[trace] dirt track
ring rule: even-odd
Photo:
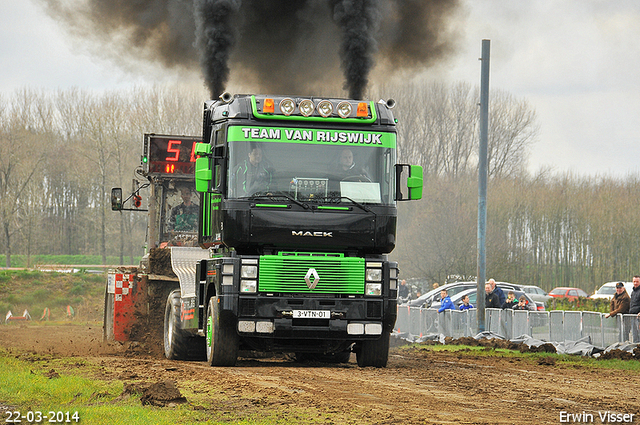
[[[184,394],[191,394],[195,389],[207,402],[193,408],[211,410],[212,417],[235,420],[264,417],[273,412],[280,412],[292,423],[308,423],[311,419],[318,423],[389,424],[462,423],[470,424],[561,423],[561,411],[573,414],[589,413],[593,415],[593,423],[601,423],[598,412],[610,411],[635,415],[631,423],[640,424],[640,407],[637,402],[640,391],[640,373],[567,366],[562,364],[541,364],[528,360],[498,357],[480,357],[463,353],[456,354],[435,352],[428,347],[405,350],[393,349],[387,369],[358,368],[353,357],[348,365],[301,364],[281,358],[259,359],[241,359],[236,368],[212,368],[201,362],[179,362],[167,360],[136,345],[125,347],[101,344],[101,326],[85,327],[74,326],[2,325],[0,329],[0,345],[13,353],[30,352],[53,357],[74,355],[85,357],[92,363],[103,365],[99,379],[115,379],[135,383],[152,383],[170,379],[176,381],[178,389]],[[190,383],[194,378],[205,383],[195,388]]]

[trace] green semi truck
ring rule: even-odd
[[[294,353],[299,358],[312,357],[344,363],[354,351],[359,366],[386,367],[390,334],[395,324],[399,266],[386,258],[396,245],[397,201],[422,198],[422,167],[396,163],[397,137],[392,101],[368,102],[344,99],[224,94],[217,100],[204,103],[202,143],[195,144],[195,189],[201,194],[198,233],[199,246],[209,249],[210,257],[196,262],[195,280],[170,293],[165,308],[164,347],[167,358],[185,358],[198,337],[204,337],[207,362],[213,366],[233,366],[241,350]]]

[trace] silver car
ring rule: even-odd
[[[521,286],[523,292],[524,292],[532,299],[536,302],[539,302],[545,304],[553,297],[547,294],[544,290],[537,286],[533,285],[527,285],[525,286]]]

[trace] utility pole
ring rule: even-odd
[[[479,147],[478,202],[477,253],[477,320],[479,333],[485,331],[485,293],[484,288],[486,280],[486,234],[487,212],[487,190],[488,168],[487,160],[489,99],[490,48],[490,40],[482,40],[481,75],[480,107]]]

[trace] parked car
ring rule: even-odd
[[[429,307],[434,300],[440,300],[440,293],[442,289],[447,289],[449,296],[455,295],[458,292],[475,286],[477,282],[455,282],[443,285],[442,285],[437,288],[432,290],[413,300],[408,301],[406,304],[412,307]]]
[[[616,286],[617,282],[608,282],[602,285],[594,294],[590,295],[590,298],[595,299],[611,299],[616,293]],[[626,290],[630,296],[633,289],[633,282],[623,282]]]
[[[537,286],[533,285],[525,285],[521,287],[524,292],[532,299],[537,302],[545,303],[553,297],[547,294],[543,289]]]
[[[467,282],[456,282],[443,285],[430,291],[418,298],[408,301],[405,305],[416,307],[429,308],[433,302],[440,302],[440,293],[442,289],[446,289],[450,298],[462,291],[477,287],[477,282],[473,281],[469,281]],[[505,291],[512,290],[520,290],[521,286],[505,282],[497,282],[496,285]]]
[[[458,308],[462,304],[462,300],[463,296],[468,295],[470,303],[476,307],[477,307],[477,288],[470,288],[460,292],[453,296],[450,296],[453,304]],[[511,289],[502,289],[506,292],[513,291],[516,299],[519,299],[520,296],[524,295],[527,300],[527,306],[529,310],[534,311],[538,310],[538,306],[536,302],[528,296],[525,292],[517,290]],[[429,308],[434,309],[439,309],[441,304],[439,300],[433,302]],[[542,310],[544,310],[544,306],[542,305]]]
[[[575,301],[580,297],[588,297],[588,294],[583,290],[579,288],[571,287],[557,287],[548,293],[551,296],[555,298],[567,298],[571,301]]]

